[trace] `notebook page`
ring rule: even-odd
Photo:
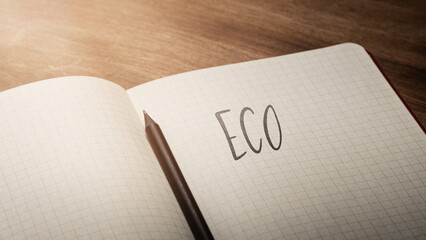
[[[119,86],[104,80],[86,77],[68,77],[42,81],[23,86],[0,93],[0,239],[170,239],[191,237],[191,233],[169,186],[146,140],[143,129],[125,91]]]
[[[398,239],[425,236],[426,230],[426,140],[425,135],[386,81],[363,48],[354,44],[343,44],[327,48],[279,57],[191,72],[161,79],[132,88],[128,92],[139,114],[145,109],[161,126],[182,171],[216,239],[369,239]],[[236,161],[222,126],[216,115],[218,111],[227,130],[237,157],[247,152]],[[241,126],[241,112],[244,108],[243,120],[245,129],[253,148],[257,151],[262,139],[262,148],[259,154],[252,150],[245,139]],[[265,131],[265,111],[270,144]],[[282,143],[279,148],[280,130],[282,134]]]

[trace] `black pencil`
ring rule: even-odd
[[[213,236],[209,229],[207,224],[185,180],[176,161],[166,140],[158,124],[144,111],[145,129],[148,140],[162,168],[187,221],[193,234],[196,239],[213,239]]]

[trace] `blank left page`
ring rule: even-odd
[[[68,77],[66,78],[47,80],[23,86],[0,93],[0,239],[159,239],[192,238],[191,233],[172,192],[146,140],[144,130],[126,92],[119,86],[101,79],[85,77]]]

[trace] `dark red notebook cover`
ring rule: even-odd
[[[367,51],[372,60],[380,71],[381,73],[387,81],[388,83],[397,95],[404,105],[408,110],[412,116],[418,124],[425,134],[426,134],[426,130],[418,119],[414,114],[405,101],[398,92],[394,86],[384,72],[377,62],[373,56],[371,52]]]

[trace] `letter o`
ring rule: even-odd
[[[281,146],[282,142],[282,134],[280,124],[276,113],[272,105],[268,105],[265,110],[264,115],[263,124],[264,122],[264,131],[268,142],[272,149],[273,148],[275,150],[279,150]],[[278,126],[280,137],[279,143],[277,147],[274,146],[271,140],[269,133],[267,121],[268,113],[269,109],[272,109],[273,112],[275,117],[276,122]]]

